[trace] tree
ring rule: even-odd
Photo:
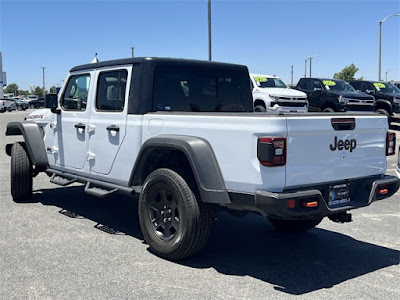
[[[56,87],[55,86],[51,86],[49,90],[50,90],[50,93],[56,93]]]
[[[335,73],[333,77],[336,79],[340,79],[348,81],[350,80],[354,80],[354,75],[360,70],[354,64],[350,64],[352,65],[347,66],[340,72],[339,73]]]
[[[4,90],[5,95],[6,94],[10,93],[14,93],[15,96],[17,93],[17,91],[19,87],[16,83],[12,83],[8,85],[7,86]]]
[[[39,98],[42,97],[43,97],[43,88],[39,87],[36,87],[34,91],[34,94],[38,96]]]

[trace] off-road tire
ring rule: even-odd
[[[269,221],[273,226],[276,230],[283,232],[295,233],[299,233],[304,232],[313,228],[317,226],[322,220],[322,218],[305,220],[288,220],[272,218],[268,218]]]
[[[155,254],[163,258],[174,261],[179,260],[193,256],[199,252],[207,243],[209,236],[211,224],[211,215],[209,206],[196,198],[195,194],[181,175],[171,169],[161,168],[152,172],[145,180],[144,187],[139,199],[138,208],[140,226],[145,240]],[[163,226],[167,227],[171,225],[171,220],[166,222],[163,217],[172,217],[172,221],[179,225],[177,229],[164,229]],[[164,209],[170,202],[170,209]],[[169,212],[169,216],[165,215]],[[162,204],[167,202],[167,205]]]
[[[33,179],[32,165],[26,150],[25,142],[15,142],[12,147],[11,154],[11,192],[14,202],[18,203],[22,203],[31,201],[32,193],[32,177]]]
[[[265,107],[261,105],[257,105],[254,109],[255,112],[265,112],[266,110],[266,108]]]

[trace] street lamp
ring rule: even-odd
[[[291,65],[291,87],[293,87],[293,67],[295,66]]]
[[[310,57],[306,59],[305,60],[305,69],[304,78],[308,77],[306,75],[306,68],[307,68],[306,64],[309,59],[310,61],[310,76],[309,76],[310,78],[312,74],[311,70],[312,66],[312,60],[313,58],[317,58],[319,56],[312,56],[314,57]]]
[[[386,71],[385,74],[385,80],[387,83],[387,73],[392,70],[390,69]]]
[[[390,15],[386,17],[380,21],[379,22],[379,56],[378,73],[378,78],[380,82],[381,80],[381,41],[382,27],[382,23],[387,19],[394,16],[400,16],[400,11],[399,13],[391,15]]]
[[[134,56],[134,48],[136,47],[130,47],[130,48],[132,52],[132,59]]]
[[[45,97],[45,71],[46,67],[40,67],[42,68],[43,76],[43,97]]]

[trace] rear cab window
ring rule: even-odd
[[[168,66],[158,66],[155,70],[153,88],[153,111],[176,111],[199,112],[253,112],[253,102],[249,75],[245,72],[237,70],[225,70],[190,67]]]

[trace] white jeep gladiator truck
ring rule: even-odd
[[[304,92],[292,89],[278,77],[274,75],[250,74],[251,85],[253,89],[254,110],[257,112],[271,111],[278,112],[295,112],[302,113],[308,112],[308,105],[307,96]]]
[[[23,135],[24,141],[8,144],[5,151],[11,156],[11,191],[14,202],[30,201],[32,193],[32,178],[41,172],[47,172],[52,183],[65,186],[74,182],[83,183],[85,192],[101,198],[116,192],[138,197],[139,222],[146,241],[156,255],[172,260],[177,260],[194,255],[202,249],[207,242],[213,217],[220,210],[258,213],[265,217],[279,230],[299,232],[313,228],[325,217],[342,223],[351,221],[350,210],[370,205],[372,202],[392,196],[399,189],[399,178],[386,175],[386,155],[394,155],[395,135],[389,132],[385,116],[375,114],[278,114],[253,112],[253,103],[247,66],[194,60],[151,58],[131,58],[83,65],[72,68],[58,96],[46,100],[46,107],[31,114],[26,121],[12,122],[7,125],[6,135]]]

